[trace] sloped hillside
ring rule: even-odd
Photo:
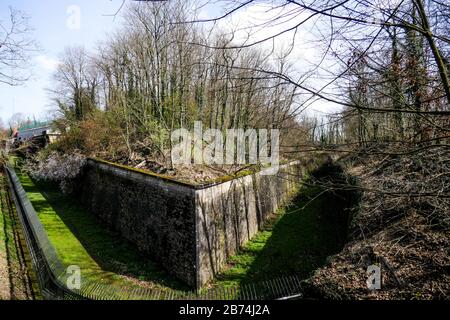
[[[357,164],[353,163],[350,172],[359,177],[363,193],[358,214],[353,219],[348,243],[342,252],[331,258],[326,266],[318,270],[307,282],[307,294],[311,296],[334,299],[450,299],[450,209],[449,188],[450,184],[449,167],[450,160],[448,150],[443,147],[427,150],[413,155],[376,157],[372,156]],[[371,263],[381,266],[382,284],[380,290],[368,291],[366,283],[367,277],[366,270]]]

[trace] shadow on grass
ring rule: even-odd
[[[229,268],[219,275],[213,286],[230,286],[250,283],[256,281],[270,280],[277,277],[295,275],[302,279],[309,277],[316,269],[324,265],[328,256],[335,254],[341,251],[346,241],[350,216],[351,208],[355,203],[355,198],[353,193],[349,191],[325,192],[319,187],[312,187],[304,186],[289,206],[281,211],[278,215],[268,222],[265,229],[257,234],[239,253],[229,259]],[[332,168],[338,172],[317,172],[318,177],[324,176],[328,177],[335,175],[339,177],[342,173],[338,169]]]
[[[117,275],[126,276],[133,283],[138,282],[132,280],[145,281],[144,287],[156,287],[163,289],[187,291],[189,288],[168,274],[147,256],[140,253],[133,245],[116,233],[109,230],[94,216],[73,199],[62,194],[57,185],[48,182],[28,181],[21,176],[23,187],[29,196],[35,193],[40,193],[43,197],[30,199],[41,220],[47,219],[46,223],[51,229],[53,220],[60,219],[65,226],[60,223],[54,223],[54,229],[62,229],[66,228],[70,230],[53,230],[52,242],[58,253],[64,254],[63,263],[78,264],[69,262],[84,260],[85,264],[90,266],[88,271],[94,279],[99,279],[108,283],[122,282]],[[77,244],[64,238],[64,234],[69,232],[75,237],[84,249],[77,255],[77,250],[71,250],[71,246],[76,246]],[[93,264],[86,260],[94,260],[97,266],[90,268]],[[90,258],[81,252],[85,250]]]

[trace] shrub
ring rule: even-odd
[[[44,159],[43,159],[33,166],[28,166],[28,170],[34,179],[39,180],[58,182],[62,191],[65,193],[70,193],[73,189],[73,184],[86,162],[86,157],[77,151],[70,154],[64,154],[62,155],[56,152],[52,152]]]

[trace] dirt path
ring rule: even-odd
[[[34,299],[35,296],[31,279],[32,275],[29,258],[24,239],[21,230],[16,211],[7,186],[6,178],[2,171],[0,174],[0,300],[25,300]]]

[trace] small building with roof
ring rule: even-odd
[[[51,122],[45,122],[31,121],[22,125],[18,128],[14,128],[12,137],[15,143],[19,144],[36,139],[40,138],[41,139],[45,139],[47,143],[51,143],[57,140],[57,139],[61,135],[53,129]]]

